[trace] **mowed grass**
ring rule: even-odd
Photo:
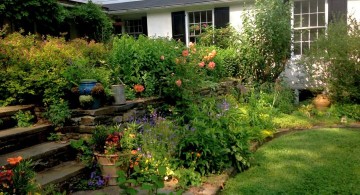
[[[254,159],[253,166],[248,170],[230,179],[226,184],[225,189],[221,194],[237,195],[238,194],[360,194],[360,129],[353,129],[326,128],[317,130],[309,130],[291,133],[275,139],[262,146],[254,155]]]

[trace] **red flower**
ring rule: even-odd
[[[182,81],[179,79],[175,82],[178,87],[180,87],[182,85]]]
[[[144,86],[140,84],[136,84],[135,86],[134,84],[134,90],[139,93],[143,92],[144,90]]]
[[[209,62],[208,67],[208,69],[213,70],[215,67],[215,62],[211,61],[213,62]]]
[[[189,51],[187,50],[183,50],[182,52],[182,56],[187,57],[189,55]]]
[[[201,68],[205,66],[205,62],[201,61],[203,62],[198,63],[198,66]]]

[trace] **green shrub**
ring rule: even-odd
[[[229,48],[235,44],[238,40],[238,33],[232,26],[228,26],[225,28],[215,28],[212,26],[207,26],[204,30],[200,35],[198,43],[201,45],[206,46],[215,46],[222,49],[226,49]]]
[[[290,3],[286,3],[282,0],[265,0],[261,1],[255,1],[255,5],[250,12],[244,12],[243,29],[240,35],[240,41],[237,47],[239,52],[238,56],[239,56],[241,62],[238,73],[240,77],[244,79],[248,82],[255,81],[260,83],[267,82],[274,82],[283,71],[290,56],[291,36],[291,29],[290,20],[291,12]]]
[[[316,40],[311,48],[303,57],[301,63],[305,64],[305,69],[310,77],[312,78],[315,85],[317,84],[327,89],[330,94],[332,100],[347,103],[355,102],[358,103],[360,102],[360,77],[360,70],[358,67],[360,66],[359,55],[358,51],[360,47],[358,43],[360,40],[360,23],[354,19],[349,18],[350,23],[348,25],[345,20],[340,20],[334,23],[330,23],[325,34]]]
[[[60,101],[50,105],[47,109],[47,110],[44,114],[45,117],[54,125],[58,127],[63,127],[67,120],[71,118],[71,111],[68,106],[68,104],[66,101],[60,100]]]
[[[360,105],[358,104],[335,104],[331,106],[330,112],[332,113],[339,118],[344,117],[344,116],[350,119],[357,120],[355,121],[360,121]]]
[[[17,121],[17,127],[28,127],[32,125],[32,122],[31,122],[34,118],[34,117],[30,111],[25,111],[25,112],[20,110],[13,116],[11,117]]]

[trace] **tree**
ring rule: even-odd
[[[47,29],[51,26],[54,27],[54,24],[58,24],[64,19],[63,14],[63,8],[58,4],[56,0],[2,0],[2,3],[0,5],[0,18],[3,18],[7,22],[11,24],[11,30],[13,31],[22,28],[28,31],[37,32],[39,26]]]
[[[105,41],[109,39],[112,33],[113,28],[111,19],[102,11],[101,7],[89,1],[88,3],[75,6],[74,8],[68,10],[67,23],[75,23],[80,31],[81,36],[86,36],[91,39],[98,41]]]
[[[274,82],[284,70],[291,53],[291,27],[290,23],[291,15],[291,8],[289,3],[282,0],[256,0],[254,8],[244,15],[243,30],[240,36],[239,55],[241,62],[240,69],[243,79],[256,81],[261,83],[266,82]]]

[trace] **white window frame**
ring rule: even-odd
[[[128,34],[129,35],[136,37],[141,36],[139,35],[144,34],[144,30],[142,24],[142,20],[141,18],[139,19],[130,19],[125,21],[124,30],[124,32]],[[139,31],[139,30],[135,32],[136,31],[132,32],[128,32],[128,28],[131,28],[128,26],[128,22],[130,21],[137,21],[138,23],[138,25],[136,25],[138,29],[141,27],[141,31]],[[135,27],[134,25],[133,27]]]
[[[295,30],[305,29],[318,28],[320,27],[318,26],[314,27],[305,27],[295,28],[294,25],[294,18],[295,14],[294,12],[295,2],[302,1],[304,0],[294,0],[292,7],[292,17],[291,21],[292,33],[292,43],[291,49],[292,53],[291,54],[291,58],[295,60],[300,58],[302,54],[295,54],[294,51],[294,35]],[[328,0],[325,0],[325,31],[326,31],[328,23],[328,4]],[[309,44],[311,45],[311,41]],[[299,49],[302,50],[302,48]]]
[[[189,16],[190,14],[188,13],[193,12],[198,12],[207,11],[211,11],[212,15],[212,22],[211,20],[212,24],[212,28],[214,28],[215,17],[213,16],[215,16],[214,12],[214,8],[210,8],[208,9],[200,10],[196,10],[186,11],[185,26],[185,31],[186,35],[185,37],[186,41],[186,45],[189,45],[190,41],[190,30],[189,28],[190,24],[189,20],[190,22]]]

